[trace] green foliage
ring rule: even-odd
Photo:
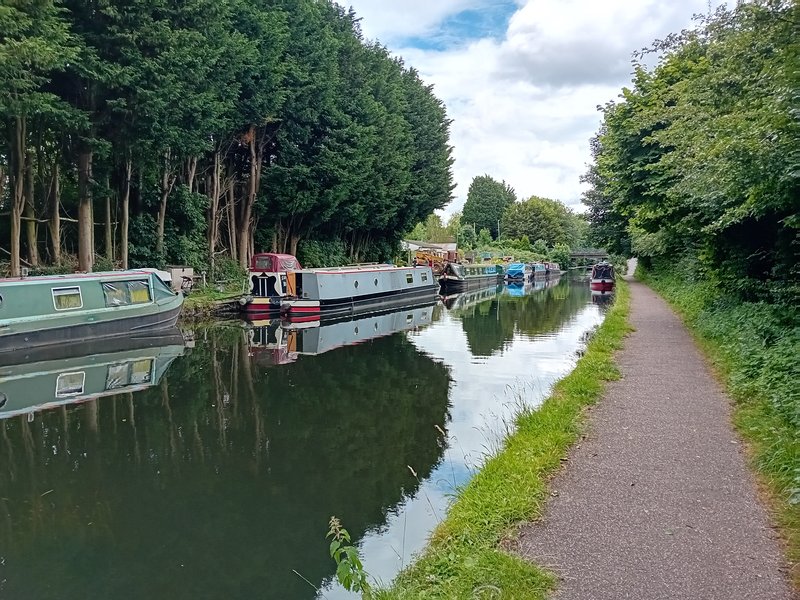
[[[474,228],[469,225],[463,225],[461,228],[457,237],[458,249],[471,250],[476,246],[478,239]]]
[[[691,252],[700,258],[701,264],[727,290],[748,301],[773,300],[784,294],[785,286],[798,290],[797,244],[799,223],[797,198],[800,193],[800,120],[797,112],[800,54],[796,33],[800,7],[797,3],[755,0],[700,18],[697,28],[653,44],[662,57],[652,70],[637,64],[631,88],[623,90],[622,101],[609,103],[603,108],[604,122],[593,144],[595,162],[584,179],[592,187],[584,197],[593,226],[592,237],[610,251],[657,258]]]
[[[298,259],[303,266],[309,268],[327,266],[339,266],[348,264],[349,260],[346,248],[342,240],[323,241],[315,240],[303,240],[298,247]]]
[[[575,214],[559,201],[533,196],[528,200],[510,205],[503,214],[501,228],[504,236],[511,238],[519,238],[524,235],[532,239],[543,240],[547,246],[553,246],[557,244],[565,244],[571,247],[577,246],[584,235],[585,223],[583,217]]]
[[[351,537],[347,530],[341,526],[340,521],[332,515],[329,522],[329,530],[326,537],[331,540],[329,550],[331,558],[337,563],[336,577],[340,584],[348,591],[361,592],[363,597],[368,600],[371,596],[371,587],[367,579],[368,575],[364,569],[357,550],[351,543]]]
[[[492,238],[490,230],[486,228],[482,228],[479,233],[477,240],[478,245],[482,247],[490,245],[492,242]]]
[[[473,225],[476,230],[488,229],[492,239],[496,239],[499,235],[498,228],[501,219],[506,209],[516,202],[516,192],[505,182],[498,182],[488,175],[474,177],[470,185],[460,221],[466,225]]]
[[[350,261],[389,256],[402,234],[451,201],[453,186],[449,126],[445,107],[418,73],[380,44],[364,40],[356,13],[333,3],[313,0],[152,2],[45,0],[9,3],[0,9],[0,133],[6,147],[22,134],[21,159],[0,151],[0,171],[13,176],[16,163],[33,165],[35,217],[50,218],[51,180],[58,179],[63,211],[71,217],[90,191],[112,197],[116,216],[121,217],[123,196],[130,202],[129,257],[132,264],[186,263],[201,269],[222,252],[245,263],[250,246],[293,252],[305,240],[341,240]],[[90,162],[91,191],[78,187],[79,158]],[[61,247],[75,248],[77,228],[64,226]],[[0,229],[0,246],[8,248],[11,235],[5,224]],[[0,204],[6,206],[14,186],[1,186]],[[432,235],[447,238],[440,223]],[[37,245],[49,238],[39,233]],[[163,245],[157,233],[163,228]]]

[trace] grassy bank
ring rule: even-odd
[[[221,291],[209,286],[204,289],[194,289],[186,296],[181,316],[181,320],[198,320],[207,318],[213,315],[218,308],[224,303],[234,298],[238,298],[241,294],[241,286],[232,286]]]
[[[753,465],[761,477],[762,488],[787,544],[787,554],[792,566],[792,579],[796,589],[800,590],[800,386],[800,308],[791,304],[771,304],[763,302],[742,302],[721,294],[715,281],[707,279],[694,282],[689,268],[674,266],[654,271],[639,270],[636,275],[662,295],[681,316],[720,375],[729,393],[736,402],[734,418],[737,429],[750,446]]]
[[[547,495],[548,480],[581,432],[585,407],[597,401],[604,390],[605,382],[618,377],[614,354],[628,331],[629,291],[624,283],[619,286],[616,301],[573,371],[555,386],[551,395],[539,409],[525,411],[517,416],[515,432],[506,440],[502,450],[488,460],[482,469],[459,494],[444,521],[437,527],[426,550],[413,565],[399,575],[391,589],[378,592],[375,597],[391,600],[414,598],[511,598],[516,600],[539,598],[554,584],[551,576],[529,563],[501,549],[502,541],[513,535],[517,524],[535,519],[541,514]]]

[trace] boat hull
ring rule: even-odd
[[[66,344],[140,334],[146,331],[157,331],[174,327],[181,312],[182,300],[169,310],[135,314],[124,318],[109,318],[86,323],[72,323],[43,329],[22,331],[17,333],[11,332],[0,336],[0,362],[4,362],[3,357],[9,353],[56,344]]]
[[[603,292],[611,292],[614,288],[614,280],[598,279],[592,279],[590,282],[590,288],[592,291]]]
[[[502,280],[502,276],[495,274],[490,275],[469,277],[463,278],[458,278],[451,276],[444,276],[439,279],[440,287],[446,292],[454,292],[487,287]]]
[[[417,287],[404,290],[397,290],[358,297],[338,298],[331,298],[319,300],[285,300],[283,304],[283,313],[287,318],[292,319],[317,315],[326,319],[382,311],[416,305],[436,301],[437,287],[434,283],[424,287]]]

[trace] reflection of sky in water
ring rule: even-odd
[[[460,318],[444,310],[441,318],[430,327],[408,335],[418,349],[451,369],[452,383],[449,396],[451,421],[447,428],[447,446],[442,460],[414,497],[406,498],[388,514],[386,524],[365,534],[359,544],[366,571],[378,580],[388,583],[423,548],[429,534],[439,521],[443,519],[457,487],[466,483],[482,463],[486,455],[497,450],[520,403],[535,406],[541,403],[554,383],[571,370],[577,359],[576,351],[581,347],[584,334],[602,322],[602,315],[597,306],[587,305],[559,329],[547,334],[531,336],[516,331],[512,340],[489,357],[476,357],[471,354]],[[330,583],[322,592],[329,599],[356,597]]]

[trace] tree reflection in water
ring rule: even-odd
[[[197,344],[191,354],[175,361],[158,387],[134,394],[123,394],[39,414],[31,423],[23,417],[0,421],[0,557],[0,597],[35,599],[110,598],[312,598],[316,592],[292,572],[294,568],[317,585],[333,573],[324,533],[330,514],[339,516],[356,538],[385,522],[387,512],[419,486],[406,465],[413,465],[423,481],[440,460],[443,452],[435,426],[447,429],[449,371],[420,352],[401,333],[316,356],[300,356],[295,363],[267,369],[254,363],[241,328],[213,328],[196,332]]]

